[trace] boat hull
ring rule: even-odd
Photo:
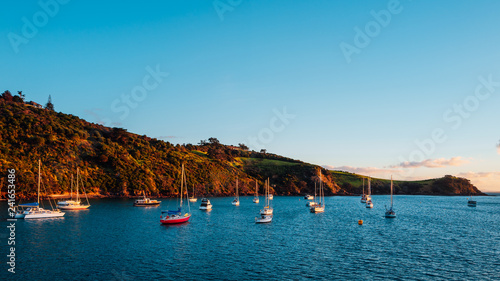
[[[386,211],[385,216],[385,218],[396,218],[396,213],[391,209],[388,211]]]
[[[273,209],[271,208],[267,208],[260,210],[260,214],[263,215],[272,215],[273,213]]]
[[[311,213],[320,213],[324,212],[324,207],[311,207],[310,210]]]
[[[81,210],[86,209],[90,207],[90,205],[82,205],[78,206],[59,206],[56,208],[63,210]]]
[[[190,213],[189,215],[181,216],[171,216],[173,217],[168,216],[160,220],[161,223],[164,224],[179,224],[188,222],[191,216]]]
[[[197,202],[197,198],[191,198],[190,197],[189,202]]]
[[[258,204],[259,203],[259,199],[253,199],[253,203],[257,203]]]
[[[212,206],[205,206],[207,207],[203,206],[200,206],[199,209],[202,210],[211,210],[212,208]]]
[[[236,202],[232,202],[232,205],[237,206],[241,205],[240,204],[240,202],[238,201]]]
[[[143,207],[158,206],[160,205],[160,202],[156,202],[158,203],[134,203],[134,206],[139,207]]]
[[[63,217],[65,213],[59,212],[55,212],[57,213],[43,214],[26,215],[25,214],[24,219],[33,219],[50,218],[59,217]]]
[[[255,218],[255,222],[258,223],[268,223],[272,222],[272,216],[263,216],[260,218]]]

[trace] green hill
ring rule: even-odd
[[[329,171],[324,168],[274,154],[251,151],[244,145],[237,147],[220,144],[216,137],[201,141],[197,144],[174,145],[168,142],[131,133],[121,128],[111,128],[88,122],[75,116],[41,108],[35,104],[26,104],[21,96],[13,96],[4,92],[0,98],[0,173],[1,179],[7,179],[7,169],[12,168],[16,169],[16,192],[18,197],[34,195],[36,184],[38,159],[42,160],[42,177],[44,185],[53,193],[63,193],[69,190],[71,176],[78,166],[88,192],[104,196],[136,196],[144,190],[149,194],[159,196],[174,196],[178,194],[181,163],[185,164],[189,191],[195,190],[197,195],[231,195],[234,191],[236,179],[239,179],[240,194],[253,194],[256,180],[262,194],[262,184],[267,177],[271,178],[271,188],[276,195],[292,195],[312,193],[320,171],[323,175],[327,195],[361,193],[361,176],[353,174]],[[418,182],[396,182],[397,192],[408,194],[467,194],[471,191],[475,193],[481,193],[465,179],[446,177],[442,179]],[[387,193],[388,189],[387,181],[373,179],[374,194]],[[3,182],[1,191],[7,190]]]

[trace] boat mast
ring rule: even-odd
[[[393,206],[393,185],[392,174],[391,176],[391,210]]]
[[[239,200],[238,193],[238,177],[236,180],[236,196]]]
[[[256,179],[256,186],[255,197],[258,197],[258,184]]]
[[[183,196],[182,195],[184,180],[184,164],[182,164],[181,175],[181,182],[180,197],[180,205],[182,208],[182,202],[183,204],[182,198]]]
[[[363,194],[362,192],[363,196],[365,195],[364,192],[364,180],[365,178],[363,176]]]
[[[78,203],[79,199],[79,168],[77,168],[77,177],[76,182],[77,180],[76,185],[76,200]]]
[[[371,195],[371,179],[369,176],[368,181],[368,195],[372,196]]]
[[[38,191],[37,202],[39,206],[39,202],[40,188],[40,171],[41,161],[39,158],[38,169]]]

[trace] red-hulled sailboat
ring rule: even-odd
[[[182,214],[183,197],[183,187],[185,183],[185,180],[184,165],[182,165],[181,178],[180,201],[180,202],[178,210],[169,210],[163,211],[161,212],[160,221],[163,224],[178,224],[188,222],[191,216],[189,204],[189,200],[187,200],[188,210],[189,211],[184,214]],[[188,198],[187,189],[187,184],[186,187],[186,198]]]

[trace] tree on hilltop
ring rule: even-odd
[[[45,109],[52,110],[50,111],[55,111],[54,108],[54,106],[51,100],[51,95],[49,95],[48,101],[46,105],[45,104]]]

